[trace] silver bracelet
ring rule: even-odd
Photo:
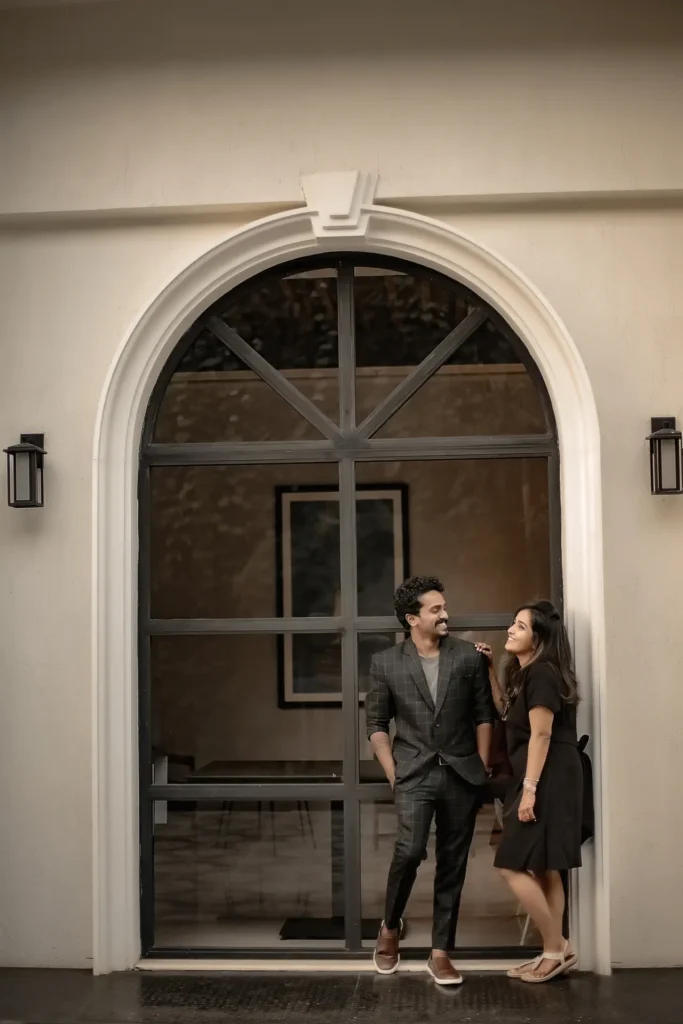
[[[523,781],[523,788],[533,793],[536,793],[537,787],[537,780],[533,780],[525,778]]]

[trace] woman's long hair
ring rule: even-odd
[[[508,701],[514,701],[522,688],[527,670],[530,664],[543,663],[551,665],[562,682],[564,692],[560,695],[569,704],[577,704],[579,699],[578,687],[568,635],[560,614],[550,601],[542,600],[536,602],[522,605],[515,614],[515,619],[522,610],[528,611],[531,617],[534,645],[534,655],[529,665],[522,668],[517,658],[513,656],[508,660],[505,670],[505,690]]]

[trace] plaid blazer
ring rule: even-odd
[[[486,660],[471,643],[448,636],[441,641],[436,703],[432,698],[416,647],[410,639],[373,656],[370,671],[370,686],[365,699],[367,737],[377,732],[389,733],[390,720],[395,720],[396,732],[393,749],[396,766],[396,782],[409,787],[418,783],[439,755],[468,782],[477,785],[485,784],[486,775],[476,744],[476,725],[494,722],[495,716]]]

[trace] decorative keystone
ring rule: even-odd
[[[301,185],[315,235],[319,238],[334,236],[362,237],[366,235],[369,214],[377,189],[377,175],[356,170],[313,174],[301,177]]]

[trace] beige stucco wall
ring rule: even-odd
[[[108,367],[123,338],[169,279],[267,205],[300,202],[299,173],[357,166],[380,173],[380,198],[429,211],[503,254],[539,288],[564,320],[583,356],[595,393],[602,431],[607,640],[613,960],[626,965],[683,963],[678,874],[683,837],[676,755],[683,740],[679,688],[683,649],[679,622],[683,501],[649,497],[644,439],[651,414],[682,414],[683,216],[679,198],[683,159],[678,123],[683,89],[681,11],[676,3],[583,4],[350,4],[331,28],[324,4],[293,3],[278,25],[275,4],[260,3],[250,16],[234,5],[150,3],[112,3],[0,13],[0,109],[4,149],[0,169],[0,439],[5,446],[23,431],[45,431],[49,454],[46,509],[19,513],[0,503],[0,774],[0,962],[86,967],[92,954],[90,616],[92,450],[96,412]]]
[[[224,3],[220,0],[129,0],[6,14],[5,76],[0,102],[9,113],[0,188],[11,211],[120,208],[298,201],[300,173],[361,167],[382,174],[382,197],[411,197],[617,189],[678,189],[683,165],[681,141],[671,129],[679,117],[681,16],[676,0],[623,0],[617,10],[609,0],[545,3],[521,0],[512,7],[503,0],[366,2],[351,0],[335,10],[314,0],[292,0],[285,15],[279,0]]]

